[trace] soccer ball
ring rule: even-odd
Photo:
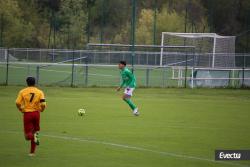
[[[84,116],[86,113],[85,109],[79,109],[78,112],[79,117],[80,116]]]

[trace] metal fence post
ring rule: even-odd
[[[231,84],[232,87],[235,88],[236,88],[235,81],[234,77],[235,78],[236,78],[235,75],[234,68],[231,72],[231,77],[233,78]]]
[[[245,83],[245,54],[243,54],[243,62],[242,75],[242,87],[246,86],[245,85],[244,81]]]
[[[85,85],[87,88],[88,84],[88,57],[86,58],[85,69]]]
[[[40,62],[42,62],[42,58],[41,51],[41,47],[39,53]]]
[[[8,86],[9,72],[9,49],[8,47],[6,54],[7,54],[6,57],[6,81],[5,85]]]
[[[29,53],[27,52],[29,52],[27,47],[26,50],[26,61],[30,60],[29,59]]]
[[[135,43],[136,33],[135,35],[136,28],[135,30],[136,26],[136,10],[137,0],[132,0],[132,6],[131,21],[131,38],[130,36],[131,40],[131,47],[130,52],[131,50],[131,58],[132,70],[132,74],[134,71],[134,66],[135,50]]]
[[[191,87],[193,90],[194,86],[194,67],[192,67],[191,74]]]
[[[74,76],[75,64],[74,59],[75,61],[74,55],[75,57],[74,53],[74,49],[73,51],[73,55],[72,64],[72,70],[71,83],[71,87],[75,86],[74,85]]]
[[[187,85],[187,54],[186,52],[185,59],[185,79],[184,86],[186,89]]]
[[[146,87],[150,86],[149,85],[149,73],[150,69],[148,67],[146,70]]]
[[[165,68],[164,66],[163,71],[163,86],[161,86],[165,88],[166,86],[167,76],[166,78],[167,71],[167,67]]]

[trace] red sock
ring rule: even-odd
[[[34,141],[35,140],[31,140],[31,146],[30,153],[35,153],[36,145]]]

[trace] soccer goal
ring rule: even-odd
[[[177,63],[187,61],[190,66],[200,67],[223,68],[227,67],[228,68],[235,68],[235,36],[221,36],[217,34],[213,33],[182,33],[166,32],[162,32],[161,44],[161,48],[160,65],[165,66],[171,64],[181,66]],[[193,49],[185,50],[176,48],[179,46],[187,46],[195,48]],[[175,46],[176,50],[173,52],[162,46]]]

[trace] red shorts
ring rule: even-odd
[[[40,130],[40,113],[39,111],[36,111],[32,112],[25,112],[23,116],[24,130],[25,135],[26,139],[30,139],[33,134],[38,131]]]

